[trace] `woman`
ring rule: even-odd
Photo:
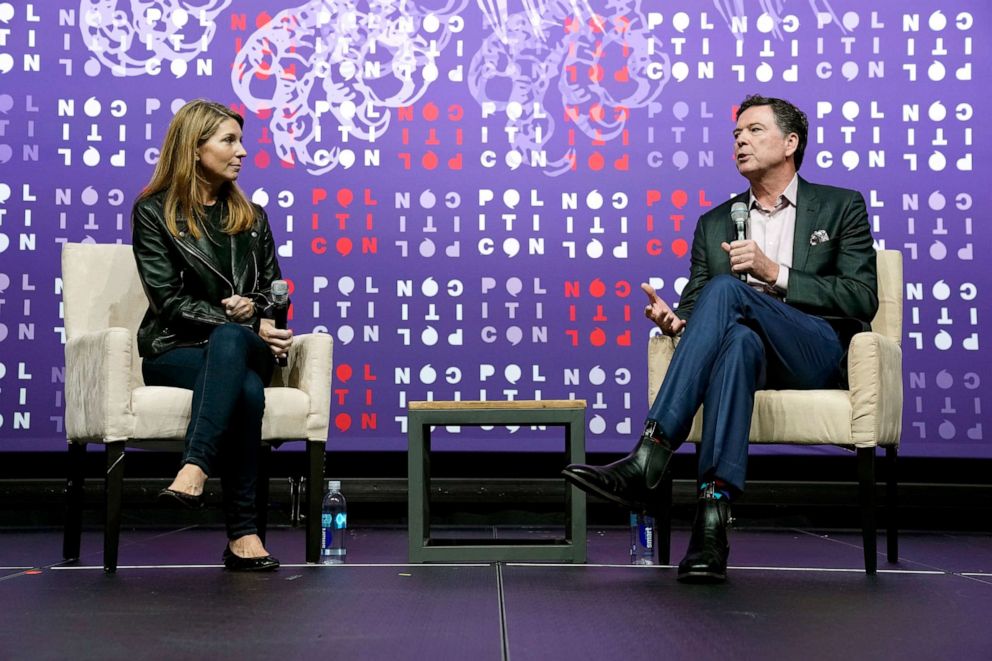
[[[236,183],[246,151],[242,144],[243,117],[221,105],[197,99],[179,109],[168,128],[154,175],[132,210],[133,249],[149,307],[137,334],[145,384],[187,388],[193,391],[191,420],[186,433],[184,454],[179,473],[159,497],[191,507],[202,507],[206,477],[220,474],[228,542],[223,555],[225,568],[237,571],[275,570],[280,563],[267,552],[256,529],[256,484],[265,388],[271,378],[276,358],[285,356],[292,343],[292,331],[277,329],[267,308],[271,283],[281,276],[265,211],[250,202]]]

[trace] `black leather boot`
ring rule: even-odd
[[[565,468],[562,473],[566,480],[587,492],[593,493],[630,510],[655,514],[658,502],[658,492],[673,452],[667,440],[654,438],[655,423],[649,422],[633,451],[622,459],[604,466],[573,464]]]
[[[726,580],[726,571],[729,548],[727,529],[731,522],[730,504],[727,500],[714,498],[711,491],[702,495],[699,499],[689,545],[685,556],[679,564],[677,577],[680,582],[701,583],[718,583]]]

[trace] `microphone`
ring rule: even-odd
[[[288,305],[288,292],[289,290],[287,281],[281,280],[274,280],[271,285],[271,294],[274,307],[274,318],[276,329],[287,329]],[[276,359],[278,364],[283,367],[287,365],[287,359],[284,355]]]
[[[731,218],[734,223],[736,232],[736,240],[740,241],[746,239],[746,222],[749,216],[749,210],[747,204],[742,202],[737,202],[732,205],[731,210]],[[740,280],[747,282],[747,276],[744,272],[738,275]]]

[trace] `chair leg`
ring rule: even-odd
[[[288,479],[290,491],[290,497],[291,501],[290,510],[290,521],[293,528],[299,527],[301,519],[301,509],[302,487],[304,481],[302,477],[298,478],[291,475]]]
[[[315,563],[319,562],[321,526],[322,488],[324,471],[325,449],[324,443],[307,441],[306,445],[308,468],[306,486],[306,562]]]
[[[897,518],[898,504],[897,486],[898,482],[897,473],[897,447],[889,446],[885,448],[887,480],[886,485],[886,497],[887,527],[886,531],[887,553],[887,562],[892,563],[898,563],[898,522]]]
[[[661,485],[661,501],[657,509],[655,521],[655,542],[657,549],[659,564],[666,565],[670,564],[671,558],[671,531],[673,496],[673,480],[670,470]]]
[[[259,537],[264,544],[266,538],[270,490],[270,480],[271,446],[263,442],[259,452],[258,471],[256,489],[256,524]]]
[[[877,573],[877,531],[875,517],[876,500],[875,495],[875,447],[869,448],[857,448],[857,455],[859,482],[859,489],[865,568],[866,574],[873,575]]]
[[[65,518],[63,548],[63,559],[68,560],[78,560],[80,556],[83,503],[83,489],[85,474],[86,444],[69,441],[68,446],[68,462],[67,479],[65,491]]]
[[[104,541],[104,572],[113,573],[117,570],[122,504],[125,442],[107,442],[105,446],[106,469],[105,478],[105,518]]]

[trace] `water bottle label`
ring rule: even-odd
[[[337,529],[347,529],[347,513],[341,512],[336,514],[334,518],[334,527]]]
[[[640,544],[647,549],[653,549],[653,526],[646,524],[644,525],[638,525],[638,531],[640,540]]]
[[[321,524],[323,528],[331,528],[333,520],[333,515],[329,513],[323,513],[321,519]]]
[[[333,530],[330,526],[322,528],[323,538],[322,549],[329,549],[332,547],[333,537]]]

